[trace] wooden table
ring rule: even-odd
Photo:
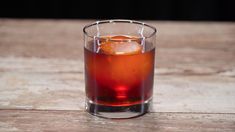
[[[76,20],[26,20],[0,19],[0,131],[64,131],[105,132],[116,131],[120,132],[177,131],[226,131],[235,132],[235,23],[230,22],[178,22],[156,21],[147,22],[157,27],[159,31],[157,37],[156,64],[155,77],[153,108],[151,112],[143,116],[137,118],[121,120],[117,120],[105,119],[92,116],[84,111],[83,44],[83,37],[82,30],[83,26],[92,21]]]

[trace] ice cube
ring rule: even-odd
[[[109,41],[107,42],[103,42],[100,46],[100,52],[106,54],[119,55],[126,54],[124,55],[129,54],[134,54],[141,53],[141,45],[135,41],[125,42],[115,42]]]

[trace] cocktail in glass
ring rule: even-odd
[[[86,106],[86,110],[91,114],[107,118],[130,118],[145,114],[150,109],[153,92],[154,74],[155,43],[156,28],[141,22],[128,20],[107,20],[105,21],[99,21],[84,27],[85,43],[84,49],[85,69]]]

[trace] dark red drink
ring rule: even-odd
[[[85,70],[86,92],[87,98],[96,104],[108,106],[128,106],[143,103],[147,100],[151,99],[153,90],[154,59],[155,52],[154,48],[147,50],[141,44],[141,40],[136,37],[124,36],[109,36],[107,37],[102,37],[99,42],[95,41],[88,42],[90,48],[85,48]],[[92,46],[96,43],[99,43],[97,47]]]

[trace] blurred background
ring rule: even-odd
[[[151,0],[135,0],[130,1],[126,0],[109,0],[104,1],[98,0],[72,0],[63,1],[57,0],[49,0],[45,1],[39,0],[6,0],[1,2],[0,7],[0,18],[35,18],[70,19],[112,19],[119,18],[123,19],[150,20],[186,20],[209,21],[235,21],[235,4],[234,0]]]

